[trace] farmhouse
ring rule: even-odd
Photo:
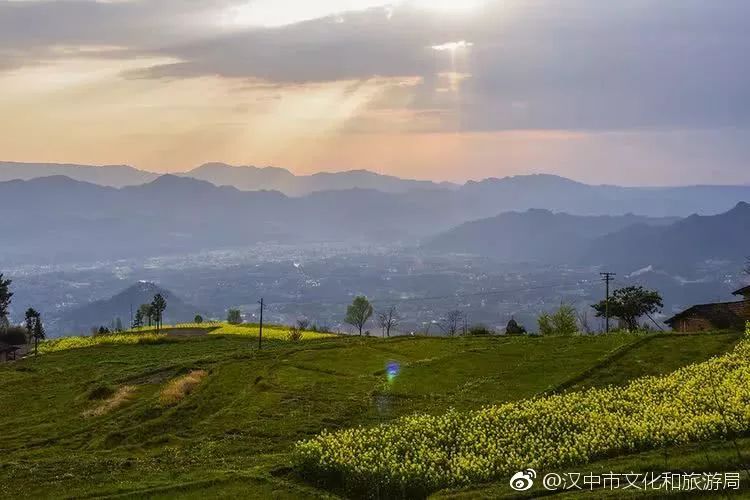
[[[710,330],[744,330],[746,322],[750,321],[750,285],[734,292],[733,295],[743,297],[743,300],[732,302],[696,305],[680,313],[665,321],[673,330],[681,332],[696,332]]]

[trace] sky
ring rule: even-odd
[[[212,160],[241,165],[285,167],[296,173],[365,169],[411,178],[458,181],[528,173],[553,173],[589,182],[634,185],[668,185],[706,183],[750,183],[750,3],[746,0],[27,0],[0,0],[0,160],[130,165],[158,172],[183,171]]]

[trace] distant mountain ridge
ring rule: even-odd
[[[524,212],[506,212],[494,217],[468,222],[432,238],[423,244],[423,248],[431,251],[482,255],[507,262],[565,262],[577,257],[597,238],[637,224],[663,226],[675,222],[677,218],[651,218],[629,214],[622,216],[578,216],[541,209],[531,209]]]
[[[0,265],[11,263],[53,264],[188,253],[266,243],[350,242],[388,244],[415,244],[468,221],[494,217],[499,213],[539,208],[553,212],[565,212],[571,217],[583,217],[596,208],[610,208],[617,203],[624,210],[599,212],[624,221],[640,208],[652,206],[654,212],[640,212],[640,216],[678,216],[698,212],[709,214],[726,212],[740,200],[750,200],[750,187],[729,187],[727,191],[713,190],[705,200],[692,189],[671,191],[675,209],[659,205],[664,190],[635,191],[635,198],[586,204],[602,197],[594,187],[548,176],[535,176],[472,184],[456,190],[419,189],[401,193],[386,193],[372,189],[358,189],[322,191],[299,197],[290,197],[277,191],[247,191],[180,176],[164,175],[149,183],[117,189],[57,176],[21,181],[0,182],[0,233],[4,236],[0,256]],[[584,238],[604,236],[573,224],[570,230]],[[623,227],[610,227],[605,217],[588,220],[593,230],[601,223],[610,232]],[[559,235],[563,248],[570,241],[554,224],[546,231]],[[585,192],[577,196],[565,196],[566,187]],[[535,241],[532,233],[526,239]],[[509,190],[508,182],[516,187]]]
[[[403,179],[398,177],[380,174],[365,170],[355,170],[339,172],[322,172],[310,175],[296,175],[286,169],[274,167],[234,166],[222,163],[207,163],[189,171],[176,173],[172,175],[192,178],[209,182],[217,186],[231,186],[244,191],[272,190],[281,192],[289,196],[303,196],[318,191],[358,189],[372,189],[388,193],[404,193],[413,189],[454,189],[459,186],[448,183]],[[164,175],[137,169],[124,165],[89,166],[91,165],[0,162],[0,182],[15,180],[30,180],[38,178],[62,175],[78,181],[87,182],[103,186],[121,188],[149,183]]]
[[[555,175],[545,174],[520,175],[467,182],[463,185],[404,179],[363,170],[330,173],[322,172],[310,175],[295,175],[284,168],[270,167],[261,168],[249,166],[236,167],[221,163],[208,163],[189,171],[172,175],[205,181],[217,186],[230,186],[242,191],[277,191],[286,195],[301,198],[317,192],[344,191],[355,189],[376,191],[386,195],[398,195],[409,198],[410,203],[423,207],[434,205],[437,198],[445,208],[438,211],[448,215],[456,223],[492,216],[505,211],[521,211],[536,208],[579,215],[620,215],[630,213],[655,217],[674,216],[687,216],[693,213],[716,214],[730,210],[739,200],[750,200],[750,185],[723,186],[719,185],[701,185],[678,187],[625,187],[609,185],[590,185]],[[153,182],[161,175],[124,166],[95,167],[65,164],[31,164],[0,162],[0,182],[18,179],[30,180],[42,177],[64,175],[72,179],[108,187],[133,187]]]

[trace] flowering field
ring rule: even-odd
[[[207,334],[220,335],[230,335],[253,336],[258,336],[258,325],[252,324],[245,324],[235,325],[224,322],[205,322],[201,323],[183,323],[172,325],[163,325],[161,331],[178,330],[200,330],[205,329]],[[289,328],[282,325],[269,324],[264,326],[263,331],[263,338],[279,340],[287,340],[289,333]],[[301,340],[309,340],[323,338],[331,338],[333,334],[323,333],[308,331],[303,331]],[[152,333],[156,331],[156,327],[142,327],[126,332],[129,333]]]
[[[750,338],[742,341],[729,353],[685,367],[665,376],[640,378],[623,387],[607,387],[504,404],[470,412],[450,411],[440,416],[414,415],[375,427],[362,427],[329,433],[325,432],[310,440],[298,443],[293,456],[296,467],[304,476],[360,494],[422,496],[438,489],[500,480],[526,468],[546,469],[587,462],[604,457],[744,433],[750,429]]]
[[[167,337],[167,335],[150,333],[138,334],[112,334],[87,337],[65,337],[57,339],[45,341],[39,344],[39,353],[46,353],[104,345],[143,344],[156,344],[171,341]]]
[[[255,325],[234,325],[226,323],[221,323],[218,329],[212,331],[211,334],[218,335],[235,335],[258,336],[258,327]],[[269,339],[287,340],[289,334],[289,328],[278,325],[270,325],[263,328],[263,337]],[[303,331],[301,340],[309,340],[325,338],[331,338],[334,334],[323,333],[308,331]]]

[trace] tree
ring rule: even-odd
[[[144,314],[143,307],[139,307],[135,314],[134,320],[133,321],[132,328],[136,329],[144,326]]]
[[[227,315],[227,321],[229,324],[233,324],[237,325],[242,323],[242,319],[241,312],[239,309],[229,309]]]
[[[142,318],[146,321],[148,326],[151,327],[154,319],[154,312],[152,304],[142,304],[139,308],[139,312],[141,312]]]
[[[45,332],[40,313],[32,308],[28,308],[25,314],[25,324],[29,341],[29,342],[34,341],[35,356],[38,354],[38,344],[39,340],[43,340],[45,337]]]
[[[119,316],[115,318],[115,322],[114,329],[116,332],[122,332],[123,330],[122,322],[120,317]]]
[[[459,310],[454,310],[449,312],[446,316],[439,321],[438,325],[443,332],[449,336],[455,336],[458,332],[459,327],[464,317],[463,313]]]
[[[526,329],[522,326],[518,324],[514,318],[511,318],[508,323],[505,330],[506,334],[511,335],[522,335],[527,333]]]
[[[378,323],[381,328],[384,337],[386,336],[390,337],[390,333],[392,329],[398,326],[400,319],[395,306],[391,306],[388,310],[384,312],[380,312],[378,315]]]
[[[310,320],[309,320],[305,318],[297,320],[297,328],[302,331],[306,331],[310,329]]]
[[[576,310],[572,306],[563,304],[557,311],[552,314],[545,313],[540,316],[538,320],[539,328],[539,332],[543,335],[573,335],[578,332],[578,327],[577,323]]]
[[[157,333],[162,326],[163,314],[167,307],[167,303],[163,296],[158,292],[154,297],[151,305],[153,310],[153,314],[156,325]]]
[[[663,301],[661,295],[656,291],[647,290],[640,286],[631,286],[614,291],[609,301],[609,313],[611,317],[616,317],[622,321],[630,331],[634,331],[638,330],[638,319],[645,315],[649,316],[659,311],[663,306]],[[607,310],[607,301],[604,300],[592,306],[596,312],[596,317],[604,317]]]
[[[197,324],[202,324],[204,320],[203,321],[203,317],[199,314],[196,314],[194,318],[194,322]]]
[[[8,279],[4,279],[2,273],[0,273],[0,327],[7,323],[9,311],[9,308],[13,294],[10,290],[10,286],[13,280]]]
[[[352,303],[347,309],[345,320],[346,323],[357,328],[360,336],[362,335],[363,328],[373,313],[373,307],[365,296],[357,296]]]

